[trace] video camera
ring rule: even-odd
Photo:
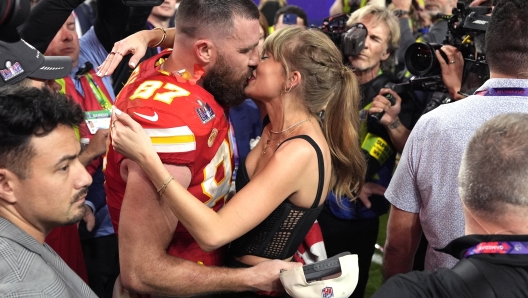
[[[354,24],[351,28],[347,29],[346,27],[346,23],[349,17],[345,14],[338,14],[324,19],[322,25],[317,28],[327,35],[341,52],[344,58],[348,56],[353,56],[358,55],[363,49],[365,45],[365,41],[368,34],[367,28],[361,23]]]
[[[405,51],[405,64],[408,71],[416,77],[413,79],[420,82],[417,89],[429,91],[442,91],[443,86],[440,74],[441,70],[439,62],[435,53],[438,50],[444,45],[451,45],[457,48],[462,54],[465,60],[464,67],[463,85],[467,81],[469,76],[479,79],[479,86],[490,77],[485,58],[484,50],[475,48],[475,40],[483,38],[491,18],[485,14],[491,13],[491,6],[469,7],[469,1],[458,1],[457,7],[453,9],[452,15],[447,15],[439,14],[438,16],[448,22],[448,30],[446,38],[442,44],[428,43],[414,43]],[[449,63],[444,53],[439,51],[443,58]],[[478,57],[474,54],[478,52]],[[461,91],[465,91],[464,87]]]

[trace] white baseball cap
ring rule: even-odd
[[[337,277],[307,282],[304,273],[303,267],[296,267],[292,269],[284,271],[280,273],[280,279],[287,293],[294,298],[344,298],[349,297],[357,286],[359,276],[358,257],[357,255],[347,254],[338,258],[341,269],[341,275]]]

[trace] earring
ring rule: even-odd
[[[285,88],[284,92],[285,90],[285,93],[289,93],[292,89],[293,88],[293,84],[292,83],[288,89]]]

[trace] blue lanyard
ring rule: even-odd
[[[492,88],[485,90],[479,91],[475,94],[485,96],[528,96],[528,88],[517,88],[513,87],[515,88]]]
[[[483,242],[479,244],[468,249],[464,255],[465,259],[469,256],[483,254],[524,254],[524,255],[528,254],[528,242],[501,241],[499,242]]]

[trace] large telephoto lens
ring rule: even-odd
[[[440,66],[436,56],[435,51],[441,47],[442,45],[431,43],[433,44],[423,43],[414,43],[407,48],[405,55],[405,63],[407,68],[410,73],[416,76],[434,75],[440,73]]]

